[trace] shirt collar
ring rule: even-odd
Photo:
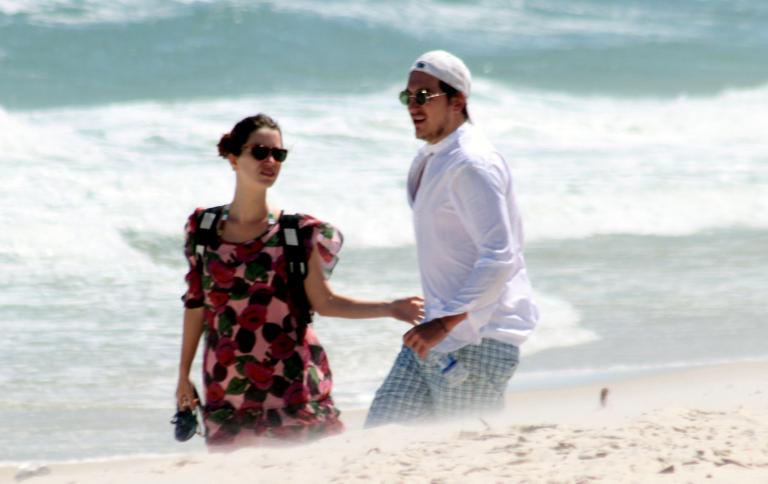
[[[438,143],[432,144],[426,143],[421,149],[422,155],[430,155],[439,153],[445,150],[469,129],[468,123],[465,122]]]

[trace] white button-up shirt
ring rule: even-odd
[[[449,315],[467,312],[467,318],[454,328],[434,350],[446,352],[453,351],[468,344],[479,344],[483,337],[517,345],[522,344],[532,332],[538,319],[538,311],[532,300],[532,292],[523,256],[523,237],[521,220],[515,200],[510,170],[503,158],[475,126],[466,123],[438,143],[424,145],[413,161],[408,180],[408,198],[412,208],[418,259],[425,302],[425,321]]]

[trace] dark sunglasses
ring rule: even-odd
[[[261,161],[266,160],[271,152],[271,154],[275,161],[279,162],[283,162],[287,157],[288,153],[287,149],[273,147],[269,147],[262,145],[256,145],[251,148],[250,152],[254,159]]]
[[[421,89],[412,94],[405,90],[399,93],[399,99],[402,104],[406,106],[408,105],[411,99],[414,99],[417,104],[421,106],[425,105],[433,98],[441,96],[446,94],[445,92],[435,93],[431,93],[425,89]]]

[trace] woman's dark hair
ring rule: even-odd
[[[225,158],[230,155],[240,156],[242,152],[242,148],[246,143],[252,132],[262,128],[272,129],[278,132],[282,138],[282,133],[280,128],[276,121],[266,114],[260,113],[256,115],[244,118],[234,126],[230,133],[224,134],[217,145],[220,156]]]
[[[450,100],[452,98],[456,95],[459,91],[443,81],[439,81],[439,86],[442,92],[446,92],[446,98]],[[465,103],[462,113],[466,120],[470,120],[467,108]]]

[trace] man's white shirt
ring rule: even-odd
[[[423,146],[413,161],[408,178],[408,199],[412,209],[417,251],[425,302],[425,321],[466,312],[467,316],[434,350],[446,352],[453,351],[468,344],[479,344],[482,338],[490,338],[520,346],[532,332],[538,319],[538,311],[532,299],[532,293],[523,255],[523,238],[521,218],[516,204],[510,170],[503,158],[475,126],[465,123],[440,142]]]

